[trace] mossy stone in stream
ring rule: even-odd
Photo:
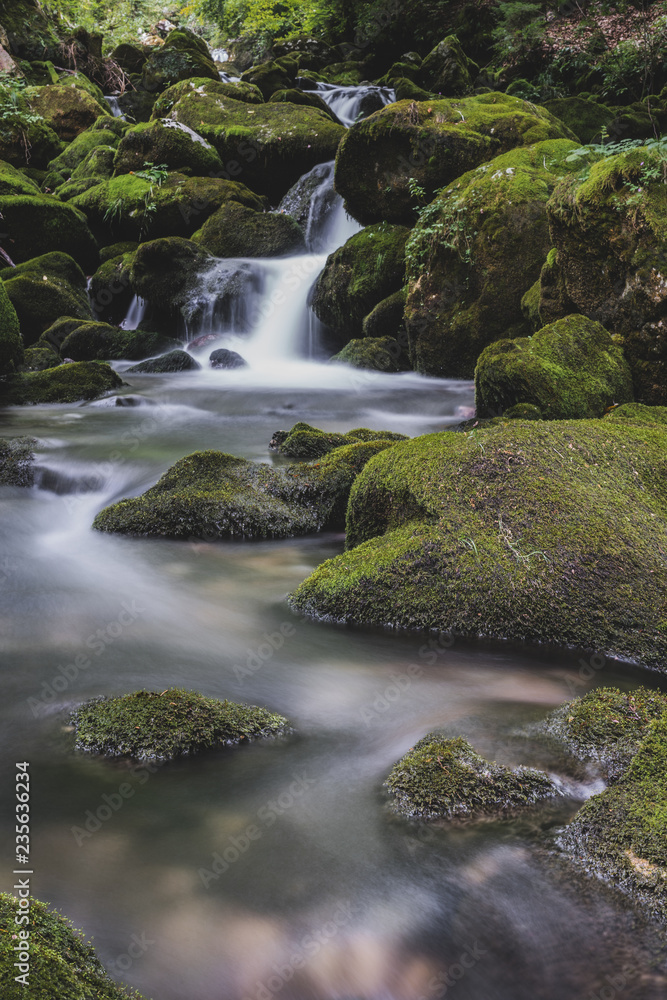
[[[304,233],[298,223],[289,215],[278,213],[262,213],[238,204],[228,203],[216,211],[192,237],[193,241],[200,244],[217,257],[223,258],[236,257],[269,257],[288,256],[306,252]]]
[[[22,362],[24,354],[24,346],[16,311],[7,293],[4,282],[0,279],[0,375],[11,372]]]
[[[528,767],[509,768],[486,760],[476,753],[468,741],[462,738],[447,739],[435,732],[424,737],[395,764],[385,784],[391,795],[393,808],[402,815],[423,819],[449,819],[487,815],[497,815],[559,795],[557,787],[545,773]]]
[[[91,277],[89,289],[89,298],[92,311],[95,318],[111,323],[120,323],[126,317],[134,296],[131,281],[131,269],[139,244],[132,242],[125,242],[106,249],[101,253],[102,264]]]
[[[99,129],[97,120],[93,126],[80,133],[72,142],[68,144],[61,154],[48,164],[48,172],[44,184],[44,188],[56,188],[61,184],[70,179],[75,171],[89,156],[93,150],[100,146],[109,147],[116,147],[120,137],[115,131],[107,127]],[[112,123],[116,119],[104,118],[104,124]]]
[[[0,406],[35,404],[70,403],[94,399],[123,384],[122,379],[106,364],[98,362],[75,362],[60,365],[43,371],[22,373],[6,377],[0,381]]]
[[[246,82],[258,87],[267,102],[274,92],[289,89],[292,85],[295,74],[289,74],[283,66],[273,60],[252,67],[244,72],[241,77],[242,82]]]
[[[358,368],[390,373],[396,373],[411,370],[410,361],[404,349],[394,337],[383,337],[379,338],[365,337],[358,339],[353,339],[339,352],[331,357],[330,361],[336,363],[344,363]]]
[[[16,311],[25,345],[32,345],[60,316],[78,317],[81,321],[92,318],[86,290],[86,278],[80,267],[68,254],[55,251],[27,261],[14,268],[3,268],[0,273],[6,292]]]
[[[152,358],[141,362],[127,369],[127,373],[167,373],[201,369],[201,365],[193,357],[183,350],[175,349],[157,358]]]
[[[63,915],[33,897],[28,899],[30,920],[28,927],[15,923],[19,912],[19,900],[9,893],[0,893],[0,925],[4,932],[0,936],[0,977],[3,983],[3,1000],[92,1000],[143,1000],[140,995],[113,981],[100,962],[93,948]],[[15,968],[17,936],[25,930],[29,931],[29,968],[28,987],[14,980],[19,971]]]
[[[166,760],[248,740],[276,735],[286,730],[288,723],[285,718],[262,708],[208,698],[194,692],[174,688],[161,692],[139,691],[125,696],[96,699],[80,706],[72,713],[71,720],[75,729],[75,746],[78,750],[114,756]]]
[[[36,444],[34,439],[26,437],[8,439],[0,439],[0,486],[15,486],[28,487],[33,485],[34,479],[34,454],[33,449]]]
[[[219,81],[219,73],[212,59],[194,48],[180,49],[174,46],[170,46],[166,45],[153,49],[142,69],[142,85],[148,91],[158,91],[163,90],[182,80],[195,77]]]
[[[200,275],[208,270],[214,262],[212,254],[198,243],[178,237],[169,237],[143,243],[133,256],[130,273],[131,288],[159,313],[175,313],[190,297]]]
[[[37,184],[21,170],[4,161],[0,161],[0,197],[8,195],[39,195],[40,192]]]
[[[406,440],[406,436],[394,432],[384,431],[376,431],[365,428],[354,429],[346,433],[328,432],[315,428],[304,422],[299,422],[288,432],[277,431],[270,444],[270,449],[276,451],[281,455],[303,461],[319,458],[338,448],[361,441],[383,440],[392,441]]]
[[[323,112],[335,122],[340,124],[339,119],[318,93],[312,92],[307,93],[301,90],[293,88],[275,91],[269,98],[269,103],[285,103],[308,106],[316,108]]]
[[[177,347],[178,342],[159,333],[140,330],[126,330],[101,322],[89,322],[80,324],[65,337],[60,346],[60,356],[76,361],[115,360],[140,360]]]

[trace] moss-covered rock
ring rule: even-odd
[[[106,322],[119,324],[126,316],[134,295],[131,283],[131,269],[138,244],[130,242],[125,244],[117,244],[110,249],[121,249],[120,253],[114,254],[103,262],[90,279],[89,296],[92,312],[95,317]],[[123,246],[130,248],[122,251]]]
[[[429,201],[438,189],[483,163],[518,146],[526,146],[552,139],[575,138],[566,126],[544,109],[501,93],[488,93],[461,99],[440,99],[423,102],[400,101],[356,124],[346,134],[337,154],[335,180],[337,191],[345,198],[347,210],[363,225],[385,220],[411,225],[415,218],[417,204],[411,191],[411,182],[418,182]]]
[[[279,213],[261,213],[237,204],[229,203],[210,216],[201,229],[193,234],[192,240],[200,244],[217,257],[272,257],[293,255],[306,252],[305,238],[302,229],[295,220],[288,215]]]
[[[266,195],[275,203],[304,173],[317,164],[333,159],[345,129],[331,120],[329,116],[314,108],[278,103],[254,105],[222,96],[216,85],[207,84],[183,95],[168,113],[169,117],[194,129],[217,150],[230,176],[238,176],[253,190]]]
[[[395,764],[385,783],[395,811],[405,816],[423,819],[445,819],[506,814],[559,794],[557,787],[546,773],[527,767],[511,768],[487,761],[476,753],[468,741],[462,738],[448,739],[437,733],[431,733],[420,740]]]
[[[222,163],[216,151],[200,136],[190,128],[170,119],[158,119],[136,125],[127,130],[118,147],[114,167],[115,175],[143,170],[147,162],[164,165],[170,170],[193,175],[213,175],[222,170]]]
[[[321,111],[338,124],[341,124],[337,116],[321,97],[316,92],[306,92],[294,88],[275,91],[269,98],[269,103],[285,103],[313,107]]]
[[[391,373],[395,373],[410,370],[410,362],[404,348],[395,338],[387,336],[378,338],[366,337],[352,340],[340,351],[329,360],[335,363],[344,363],[354,367]]]
[[[56,367],[62,363],[62,359],[56,349],[40,339],[34,346],[25,349],[23,362],[20,367],[20,371],[28,372],[35,371],[43,371],[47,369]]]
[[[55,320],[64,315],[77,317],[81,320],[92,318],[86,290],[86,277],[77,263],[67,254],[55,251],[32,259],[14,268],[6,268],[0,271],[0,275],[6,292],[16,312],[25,345],[32,345]]]
[[[23,172],[5,161],[0,161],[0,198],[7,195],[36,195],[40,194],[38,185],[29,177]]]
[[[246,741],[280,734],[288,728],[288,721],[283,717],[262,708],[209,698],[183,689],[171,688],[160,693],[141,691],[120,697],[95,699],[78,707],[70,716],[75,730],[75,745],[77,750],[101,754],[142,759],[167,760]]]
[[[152,358],[132,366],[128,369],[128,373],[167,373],[200,369],[201,365],[193,357],[183,350],[176,349],[156,358]]]
[[[0,486],[14,486],[29,487],[33,485],[34,479],[34,454],[33,449],[36,443],[34,439],[22,437],[10,439],[0,439]]]
[[[111,117],[105,101],[100,102],[84,90],[77,86],[49,85],[30,92],[30,104],[62,141],[69,142],[92,125],[102,114]]]
[[[0,924],[5,932],[0,937],[0,965],[5,1000],[48,1000],[64,997],[73,1000],[142,1000],[139,994],[114,982],[101,965],[93,948],[63,915],[31,896],[26,902],[30,910],[19,909],[19,899],[8,893],[0,893]],[[14,981],[18,971],[13,964],[17,961],[16,945],[27,926],[16,922],[19,913],[29,912],[29,986]]]
[[[219,81],[219,73],[212,59],[194,48],[181,48],[166,45],[154,48],[143,67],[142,74],[142,85],[148,91],[161,91],[180,81],[190,78],[203,78]]]
[[[24,344],[21,334],[19,322],[15,308],[8,295],[4,282],[0,279],[0,376],[12,372],[23,361],[24,351]]]
[[[0,381],[0,406],[33,404],[70,403],[97,398],[107,392],[122,385],[122,380],[108,365],[98,362],[77,362],[64,364],[44,371],[30,372],[8,376]]]
[[[93,231],[104,241],[124,239],[154,239],[171,236],[186,237],[200,227],[206,219],[225,203],[233,201],[262,211],[265,202],[244,185],[238,182],[209,177],[189,177],[173,172],[161,183],[131,174],[122,175],[101,183],[73,199],[71,203],[86,213]]]
[[[608,129],[616,116],[616,112],[599,102],[574,96],[555,99],[545,102],[544,107],[557,118],[563,122],[577,137],[584,144],[601,142],[603,129]]]
[[[209,269],[214,262],[212,255],[198,244],[178,237],[172,237],[143,243],[133,257],[130,274],[131,288],[159,313],[176,313],[188,300],[200,274]]]
[[[640,424],[656,424],[667,425],[667,407],[651,406],[634,402],[624,404],[613,408],[603,417],[606,421],[623,424],[627,421]]]
[[[641,147],[598,161],[584,175],[567,178],[554,190],[547,207],[552,242],[557,251],[558,281],[575,310],[600,322],[613,334],[621,334],[626,355],[633,369],[636,398],[642,402],[660,404],[667,402],[667,340],[665,336],[664,319],[667,300],[667,262],[665,255],[667,228],[667,188],[663,181],[662,161],[655,151]]]
[[[232,83],[218,80],[214,82],[202,77],[184,80],[170,87],[161,94],[155,102],[152,114],[153,119],[165,118],[182,97],[195,91],[200,91],[210,96],[215,95],[250,104],[263,104],[264,100],[260,90],[253,85],[239,81]]]
[[[83,162],[74,170],[70,179],[57,187],[56,192],[59,199],[63,201],[68,201],[98,185],[101,181],[110,179],[113,174],[116,150],[113,146],[101,145],[92,150]]]
[[[269,61],[252,67],[244,72],[241,77],[242,82],[249,83],[259,88],[265,101],[268,101],[274,92],[288,89],[292,86],[295,74],[289,74],[284,66],[274,61]]]
[[[356,428],[346,433],[326,432],[300,421],[289,432],[279,431],[275,433],[270,444],[270,449],[284,456],[304,461],[320,458],[334,450],[352,444],[377,440],[393,442],[406,439],[405,435],[394,432],[372,430],[365,428]]]
[[[349,339],[361,336],[364,317],[380,302],[400,289],[403,284],[405,269],[405,246],[410,232],[404,227],[382,223],[364,229],[350,238],[344,245],[330,255],[314,289],[312,307],[317,316],[343,338]]]
[[[148,57],[147,53],[143,47],[124,42],[118,45],[111,51],[111,56],[128,74],[133,73],[140,73]]]
[[[330,83],[346,87],[356,86],[362,83],[366,75],[364,68],[362,63],[356,60],[346,60],[325,65],[321,71],[321,75],[324,80]]]
[[[109,128],[97,128],[97,120],[94,125],[82,132],[70,143],[66,147],[61,154],[48,164],[48,171],[45,183],[45,188],[54,188],[70,179],[83,162],[87,160],[91,152],[98,147],[115,148],[119,140],[119,135],[113,130]],[[106,119],[112,123],[115,119]]]
[[[445,38],[426,56],[421,65],[416,80],[426,89],[447,97],[460,96],[470,91],[474,80],[479,74],[479,66],[467,57],[456,35],[450,35]]]
[[[347,513],[347,552],[321,565],[294,593],[291,604],[302,612],[329,620],[450,631],[454,634],[592,648],[664,670],[667,649],[666,610],[667,494],[663,472],[667,434],[659,425],[630,426],[604,421],[547,422],[511,420],[466,433],[438,433],[398,444],[369,463],[352,490]]]
[[[568,140],[555,140],[512,150],[471,171],[441,191],[437,198],[422,211],[406,247],[408,290],[405,317],[410,340],[410,351],[415,370],[439,376],[471,378],[479,355],[488,344],[503,337],[531,332],[524,324],[521,303],[526,287],[537,279],[551,243],[545,207],[557,183],[574,167],[567,159],[574,146]]]
[[[25,60],[56,59],[61,47],[61,40],[56,31],[52,20],[41,6],[37,0],[0,0],[0,23],[6,31],[11,52]]]
[[[393,81],[392,86],[395,91],[396,101],[403,101],[418,102],[431,101],[438,98],[408,78],[403,77]]]
[[[125,330],[100,322],[81,323],[63,339],[60,348],[61,357],[77,361],[116,360],[140,360],[177,346],[175,341],[158,333],[140,330]],[[52,329],[52,337],[56,333]]]
[[[150,120],[158,96],[155,90],[147,90],[138,82],[135,89],[126,91],[118,97],[118,107],[128,122],[146,122]]]
[[[545,327],[531,337],[497,341],[487,347],[480,356],[475,371],[475,402],[479,416],[493,416],[520,403],[528,403],[537,407],[546,419],[572,419],[600,417],[610,405],[631,402],[633,390],[631,372],[620,347],[614,344],[606,330],[599,323],[578,315],[572,315]]]
[[[31,104],[24,93],[17,93],[15,89],[6,82],[0,82],[0,159],[19,167],[30,165],[42,169],[63,150],[63,145],[57,135]]]
[[[12,195],[0,197],[0,208],[3,218],[3,226],[9,235],[8,245],[13,261],[18,264],[52,251],[59,251],[69,255],[89,274],[96,269],[98,258],[97,246],[87,223],[86,216],[70,204],[66,204],[49,195]]]
[[[407,336],[404,323],[404,313],[406,298],[406,290],[402,288],[382,300],[373,308],[363,320],[362,329],[363,336],[369,338],[391,337],[399,339],[403,347],[407,347]]]

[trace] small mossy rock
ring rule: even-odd
[[[549,252],[540,273],[539,282],[539,297],[537,305],[537,317],[534,312],[531,322],[539,321],[537,329],[567,315],[578,311],[577,307],[571,300],[568,295],[563,274],[559,265],[557,249],[552,248]]]
[[[48,370],[11,375],[0,381],[0,406],[14,405],[68,403],[94,399],[123,384],[121,378],[106,364],[98,362],[71,362]]]
[[[105,102],[99,103],[93,96],[77,86],[48,85],[30,94],[30,102],[35,110],[60,139],[69,143],[94,123],[102,115],[109,113]]]
[[[134,365],[127,369],[127,373],[167,373],[201,369],[201,365],[193,357],[182,350],[178,349],[169,352],[159,357],[146,360]]]
[[[139,243],[135,241],[123,241],[105,247],[100,250],[100,263],[103,264],[110,260],[129,254],[133,254],[139,247]]]
[[[114,146],[100,145],[93,149],[88,155],[85,160],[76,167],[72,174],[71,179],[58,187],[56,193],[60,200],[68,201],[94,187],[102,181],[110,179],[113,175],[116,150]]]
[[[653,722],[667,713],[667,695],[642,687],[623,692],[615,688],[598,688],[550,713],[544,722],[537,724],[529,731],[541,733],[563,745],[569,752],[581,760],[599,762],[607,779],[616,779],[626,770]]]
[[[424,59],[419,69],[417,80],[426,89],[448,97],[460,96],[470,91],[474,80],[479,74],[479,66],[467,57],[456,35],[449,35],[437,44]]]
[[[268,196],[276,204],[298,178],[317,164],[333,159],[345,129],[333,122],[329,116],[314,108],[283,103],[254,105],[224,97],[216,90],[217,85],[206,85],[184,94],[175,104],[167,116],[196,130],[217,150],[230,176],[238,176],[253,190]]]
[[[3,227],[8,232],[11,257],[18,264],[52,251],[59,251],[69,255],[89,274],[96,269],[98,258],[98,249],[84,214],[71,205],[60,202],[57,198],[47,195],[13,195],[0,197],[0,208],[3,218]]]
[[[76,750],[116,757],[120,756],[141,759],[168,760],[250,740],[278,735],[288,728],[288,720],[265,709],[206,697],[194,692],[172,688],[162,692],[139,691],[125,696],[96,699],[79,706],[72,714],[71,719],[75,732]]]
[[[19,321],[15,308],[8,295],[5,283],[0,279],[0,376],[14,371],[22,363],[24,356],[24,344],[21,334]]]
[[[436,99],[440,99],[409,79],[404,77],[398,79],[393,82],[393,87],[397,102],[407,101],[414,102],[422,102]]]
[[[0,161],[0,198],[7,195],[37,195],[40,193],[39,188],[35,182],[19,169],[4,161]]]
[[[640,424],[656,424],[667,425],[667,407],[659,406],[650,406],[640,403],[632,402],[615,407],[603,417],[606,421],[624,423],[628,421]]]
[[[93,126],[80,133],[72,142],[68,144],[61,154],[49,163],[45,187],[54,186],[70,179],[78,167],[88,158],[90,153],[97,147],[116,147],[120,137],[109,128],[99,129],[96,121]]]
[[[63,148],[63,144],[55,132],[36,111],[24,93],[18,95],[10,86],[0,83],[0,118],[2,125],[0,132],[0,159],[18,167],[45,168],[49,161],[59,155]]]
[[[395,338],[387,336],[378,338],[366,337],[352,340],[339,352],[329,360],[335,363],[344,363],[357,368],[368,369],[381,372],[394,373],[410,370],[410,362],[405,350]]]
[[[283,66],[274,61],[270,61],[253,66],[242,74],[241,81],[256,86],[261,92],[265,101],[268,101],[274,92],[290,89],[295,75],[288,73]]]
[[[506,814],[558,795],[558,789],[545,772],[526,767],[511,768],[487,761],[476,753],[468,741],[462,738],[447,739],[436,733],[431,733],[420,740],[395,764],[385,784],[391,796],[391,803],[395,811],[410,818],[429,819],[445,819]]]
[[[38,343],[26,349],[24,353],[24,360],[19,370],[23,372],[40,371],[56,367],[62,363],[62,360],[54,348],[40,340]]]
[[[185,27],[182,26],[168,32],[164,45],[165,48],[173,48],[179,50],[193,50],[210,59],[212,57],[206,41],[199,35]]]
[[[200,244],[214,255],[221,258],[236,257],[240,258],[288,256],[307,252],[303,231],[296,221],[288,215],[279,213],[261,213],[241,205],[230,203],[223,206],[207,219],[202,228],[193,234],[192,240]]]
[[[341,124],[338,118],[322,98],[317,93],[304,91],[293,88],[289,89],[275,91],[269,98],[269,103],[285,103],[308,106],[316,108],[323,112],[335,122]]]
[[[601,793],[589,799],[559,837],[558,843],[585,871],[620,889],[655,920],[663,925],[667,917],[667,840],[665,836],[665,817],[667,813],[667,710],[653,721],[621,778]]]
[[[9,932],[0,937],[0,966],[7,983],[3,993],[4,1000],[21,1000],[29,995],[31,1000],[50,1000],[60,996],[75,1000],[143,1000],[134,990],[130,994],[125,987],[115,982],[102,966],[93,948],[62,914],[32,896],[27,901],[30,917],[30,984],[28,988],[14,981],[16,954],[15,948],[16,942]],[[17,896],[0,892],[0,923],[3,928],[18,927],[15,923],[19,911]]]
[[[170,170],[193,175],[215,175],[222,171],[222,163],[217,153],[205,140],[189,127],[169,119],[157,119],[147,123],[140,123],[128,129],[119,144],[114,163],[114,174],[118,175],[143,170],[145,163],[162,164]]]
[[[95,99],[101,108],[100,114],[107,115],[111,114],[108,105],[105,101],[102,89],[93,80],[90,76],[78,71],[63,71],[59,78],[59,85],[65,87],[73,87],[78,89]]]
[[[144,66],[142,72],[142,84],[146,91],[161,91],[180,81],[190,78],[204,78],[219,81],[219,73],[210,56],[206,56],[192,48],[184,49],[166,45],[153,49]]]
[[[357,86],[363,82],[365,75],[363,64],[355,60],[347,60],[330,64],[322,68],[321,73],[323,79],[330,83],[345,87]]]
[[[31,487],[34,482],[34,454],[33,450],[36,444],[35,439],[24,437],[8,439],[0,439],[0,486],[10,486]]]
[[[472,170],[447,187],[422,212],[406,246],[408,289],[405,318],[410,340],[410,353],[416,371],[445,377],[472,378],[479,355],[488,344],[501,338],[530,332],[524,321],[521,305],[526,286],[537,279],[551,243],[546,209],[547,201],[562,177],[574,168],[566,159],[574,147],[569,140],[554,140],[512,150]]]
[[[321,565],[290,598],[294,609],[325,620],[444,631],[457,635],[595,649],[606,656],[621,656],[663,671],[667,653],[666,612],[667,499],[664,474],[667,432],[659,425],[632,426],[597,420],[552,422],[509,420],[467,434],[439,433],[400,443],[371,461],[354,483],[347,510],[347,552]]]
[[[211,367],[217,369],[232,369],[247,368],[248,364],[242,356],[236,352],[228,349],[221,348],[212,352],[209,357],[209,362]]]
[[[399,339],[403,346],[407,346],[407,337],[403,320],[406,297],[406,290],[402,288],[379,302],[368,314],[363,320],[362,329],[363,337],[378,338],[387,336]]]
[[[334,450],[354,443],[381,440],[392,442],[406,440],[406,436],[393,432],[372,430],[365,428],[356,428],[346,433],[326,432],[300,421],[288,432],[275,432],[269,447],[284,456],[301,461],[307,461],[320,458]]]
[[[140,330],[126,330],[99,322],[83,323],[70,332],[62,342],[60,349],[61,356],[75,361],[134,360],[143,359],[176,346],[176,341],[157,333]]]
[[[504,411],[503,417],[509,419],[532,420],[540,420],[544,418],[541,411],[536,405],[525,403],[518,403]]]
[[[140,73],[147,59],[147,53],[141,47],[128,43],[121,43],[114,48],[111,53],[112,59],[128,73]]]
[[[156,309],[176,312],[189,297],[199,275],[210,268],[215,261],[210,253],[195,242],[178,237],[172,237],[143,243],[134,255],[130,275],[132,290]]]
[[[518,146],[528,146],[548,140],[566,138],[574,141],[573,133],[546,110],[501,93],[488,93],[460,99],[440,99],[423,102],[399,101],[355,125],[346,133],[336,156],[335,189],[345,198],[347,211],[363,225],[385,220],[410,225],[414,222],[416,211],[410,182],[418,182],[430,200],[437,190],[468,171]]]
[[[73,199],[71,203],[85,213],[93,230],[103,242],[122,239],[154,239],[172,236],[187,237],[204,223],[206,219],[225,203],[233,201],[261,211],[264,207],[264,201],[239,182],[208,177],[188,177],[174,171],[160,186],[138,176],[126,174],[101,183]]]
[[[478,417],[494,416],[517,404],[528,403],[538,407],[544,418],[553,420],[601,417],[610,405],[631,402],[633,397],[631,372],[620,347],[614,343],[602,325],[579,315],[572,315],[545,327],[531,337],[497,341],[487,347],[480,356],[475,371],[475,400]]]
[[[563,122],[577,137],[584,144],[601,142],[603,130],[608,129],[616,117],[616,112],[601,103],[574,96],[549,100],[544,103],[544,107],[557,118]]]
[[[609,332],[622,336],[625,354],[633,370],[636,398],[641,402],[659,404],[667,403],[667,340],[663,326],[667,299],[667,262],[664,249],[667,235],[667,190],[662,179],[662,159],[650,148],[640,147],[595,162],[587,175],[565,178],[552,194],[547,207],[552,242],[557,251],[557,263],[566,296],[579,312],[602,323]]]
[[[92,318],[86,290],[86,277],[77,263],[67,254],[55,251],[32,259],[14,268],[3,269],[0,273],[6,293],[16,311],[25,346],[32,345],[60,316],[67,315],[83,320]]]
[[[134,296],[131,284],[131,270],[138,244],[131,243],[117,244],[110,249],[114,250],[126,246],[130,249],[112,256],[104,261],[90,279],[89,296],[90,304],[94,317],[109,323],[120,324],[126,317]]]
[[[405,246],[410,232],[407,228],[386,223],[381,223],[366,228],[353,236],[341,247],[328,257],[325,267],[318,279],[313,292],[312,307],[319,319],[348,340],[361,335],[364,317],[381,301],[399,290],[403,284],[405,269]]]
[[[179,100],[183,97],[195,91],[199,91],[210,96],[216,95],[249,104],[263,104],[264,100],[260,90],[251,84],[239,82],[229,83],[218,80],[214,82],[205,78],[193,78],[182,81],[170,87],[161,94],[155,102],[152,113],[152,119],[159,119],[167,117]]]

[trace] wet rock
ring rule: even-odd
[[[17,313],[7,293],[4,282],[0,279],[0,375],[12,372],[23,361],[24,353],[24,346]]]
[[[70,403],[97,398],[106,392],[123,384],[121,378],[106,364],[98,362],[78,362],[76,363],[65,363],[45,371],[23,373],[5,377],[0,382],[0,405],[5,406],[14,405],[37,404]]]
[[[128,373],[166,373],[200,369],[201,365],[192,357],[184,351],[180,350],[175,350],[156,358],[152,358],[134,365],[127,370]]]
[[[370,337],[351,340],[344,348],[330,359],[331,362],[348,364],[354,367],[382,372],[393,373],[410,370],[410,362],[405,350],[395,338],[389,337],[374,338]]]
[[[234,351],[226,349],[217,349],[210,354],[209,358],[209,362],[212,368],[225,369],[235,369],[248,367],[248,364],[242,356]]]
[[[217,257],[223,258],[272,257],[295,255],[307,251],[303,232],[297,222],[289,216],[278,213],[260,213],[241,205],[229,203],[214,213],[192,237],[193,241],[199,243]]]
[[[34,454],[33,449],[37,442],[31,438],[24,437],[9,439],[0,439],[0,486],[12,486],[31,487],[34,482]]]
[[[115,176],[132,172],[143,171],[145,163],[164,164],[169,170],[196,175],[214,175],[222,171],[222,162],[211,145],[189,127],[168,119],[159,119],[138,124],[128,129],[119,144],[114,163]]]

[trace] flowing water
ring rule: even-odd
[[[369,84],[358,86],[347,86],[318,82],[313,90],[304,85],[303,90],[307,92],[316,93],[323,99],[344,125],[351,126],[360,117],[366,117],[370,114],[395,101],[395,93],[393,89]]]
[[[17,408],[4,411],[1,434],[35,436],[39,470],[35,488],[0,488],[2,665],[1,682],[3,889],[12,889],[13,761],[29,760],[32,779],[32,890],[82,926],[112,974],[155,1000],[429,1000],[448,995],[464,1000],[658,999],[667,992],[634,916],[600,884],[583,881],[552,852],[550,835],[598,785],[593,775],[570,775],[562,800],[507,822],[428,826],[396,820],[388,813],[381,783],[396,759],[433,727],[469,738],[481,753],[510,764],[530,763],[568,777],[547,750],[516,732],[585,688],[578,654],[313,623],[291,614],[284,599],[315,566],[343,549],[342,535],[326,534],[285,541],[241,544],[130,539],[91,531],[92,518],[104,505],[147,489],[178,457],[211,447],[262,462],[272,461],[266,446],[274,431],[303,420],[333,431],[362,425],[415,435],[445,429],[470,410],[471,384],[362,371],[308,360],[308,291],[343,221],[338,207],[308,237],[317,251],[290,260],[221,262],[201,294],[196,332],[214,339],[195,349],[204,363],[211,347],[242,341],[251,367],[236,371],[203,370],[166,376],[130,375],[118,394],[90,404]],[[208,754],[156,768],[73,755],[65,713],[87,697],[181,685],[215,697],[265,705],[290,717],[295,732],[286,738]],[[609,663],[594,682],[631,687],[652,677]],[[279,294],[299,260],[303,271],[296,287]],[[324,171],[311,180],[324,199]],[[242,274],[231,294],[228,273]]]

